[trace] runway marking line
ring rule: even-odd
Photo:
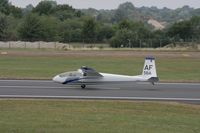
[[[66,86],[64,87],[60,87],[54,86],[56,87],[48,86],[0,86],[0,88],[68,88]]]
[[[60,87],[56,86],[52,87],[53,86],[0,86],[0,88],[38,88],[36,89],[41,88],[42,89],[49,88],[62,89],[60,88],[70,89],[76,86],[65,86],[61,87],[60,85]],[[109,90],[120,90],[120,88],[108,87],[110,88],[99,88],[100,89]],[[99,89],[97,88],[99,87],[94,88],[97,89]]]
[[[51,80],[0,80],[0,82],[5,82],[3,81],[7,82],[11,82],[13,81],[20,82],[25,82],[23,81],[29,82],[33,82],[48,83],[55,83]],[[160,83],[155,83],[156,86],[156,84],[160,85],[158,84],[165,85],[171,85],[169,84],[173,85],[177,85],[175,84],[180,85],[200,85],[200,83],[168,83],[158,82]],[[149,84],[151,83],[145,82],[136,82],[136,84]]]
[[[147,97],[108,97],[92,96],[44,96],[40,95],[42,96],[36,95],[0,95],[0,98],[41,98],[58,99],[100,99],[117,100],[153,100],[170,101],[200,101],[200,98],[163,98]]]
[[[49,82],[47,83],[51,82],[49,83],[55,83],[51,80],[0,80],[0,82],[5,82],[3,81],[8,82],[13,82],[11,81],[21,82],[25,82],[23,81],[30,82],[45,82],[43,83]]]
[[[155,85],[200,85],[200,83],[155,83]],[[144,85],[151,84],[147,82],[140,82],[142,83],[138,83],[136,84],[140,84]]]

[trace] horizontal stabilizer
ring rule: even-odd
[[[150,82],[158,82],[159,80],[159,78],[157,77],[152,77],[147,80]]]

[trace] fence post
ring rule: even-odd
[[[24,47],[26,50],[26,42],[24,42]]]
[[[40,42],[38,42],[38,49],[40,49]]]
[[[56,51],[56,41],[54,44],[54,48]]]
[[[161,43],[162,40],[160,38],[160,49],[162,46],[162,41]]]
[[[9,50],[11,47],[10,41],[9,40]]]

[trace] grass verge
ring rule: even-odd
[[[145,102],[114,101],[76,101],[54,100],[0,100],[0,132],[5,133],[36,133],[34,132],[63,133],[67,132],[74,133],[133,133],[175,133],[195,133],[200,132],[200,105],[187,105],[175,103],[167,103]]]
[[[128,57],[112,56],[69,56],[41,56],[43,57],[37,56],[34,57],[30,56],[25,56],[0,56],[0,78],[13,79],[51,79],[55,75],[62,72],[68,71],[75,70],[82,66],[86,65],[87,66],[93,67],[98,70],[96,71],[111,73],[130,75],[138,75],[142,73],[144,58],[138,57],[126,56]],[[156,61],[158,74],[161,81],[172,81],[176,82],[180,81],[195,82],[200,82],[200,58],[170,58],[158,57]]]

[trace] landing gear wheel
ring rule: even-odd
[[[83,89],[87,86],[84,84],[82,84],[81,87]]]

